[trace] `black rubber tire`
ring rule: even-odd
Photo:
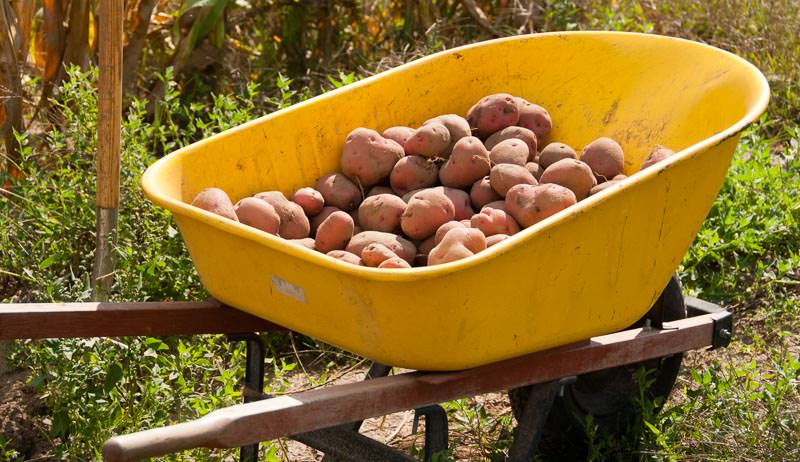
[[[637,410],[632,401],[639,395],[639,388],[635,380],[635,373],[641,365],[653,371],[651,377],[653,381],[645,393],[651,401],[661,397],[661,403],[666,401],[677,379],[683,356],[679,354],[578,376],[575,383],[565,386],[563,396],[556,397],[543,431],[538,453],[546,460],[586,460],[589,443],[584,428],[587,416],[591,413],[598,434],[621,438],[626,435],[637,420]],[[651,325],[660,326],[661,321],[671,321],[686,318],[687,314],[680,282],[675,274],[647,314],[628,328],[641,327],[650,319]],[[522,387],[508,391],[514,415],[519,421],[530,392],[530,387]]]

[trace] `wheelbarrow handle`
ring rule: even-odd
[[[103,459],[108,462],[123,462],[134,461],[168,454],[198,447],[219,447],[218,437],[225,425],[224,419],[209,417],[165,427],[157,428],[114,437],[105,442],[102,449]]]

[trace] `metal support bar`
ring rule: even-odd
[[[414,426],[413,434],[416,430],[420,416],[425,417],[425,462],[429,462],[433,460],[434,454],[440,453],[448,449],[448,424],[447,415],[444,409],[439,405],[430,405],[415,409]]]
[[[721,348],[729,345],[734,333],[733,314],[718,305],[699,299],[692,297],[685,297],[685,301],[689,316],[698,316],[707,314],[711,314],[714,322],[712,344],[710,350]]]
[[[372,462],[376,461],[397,462],[419,462],[411,457],[350,429],[342,426],[293,435],[290,437],[293,439],[323,452],[335,460],[345,460],[349,462]]]
[[[232,334],[228,336],[230,341],[242,341],[246,342],[246,365],[243,395],[245,403],[256,401],[262,398],[264,390],[265,354],[265,346],[261,337],[253,333],[246,334]],[[257,462],[259,454],[259,443],[240,447],[240,461],[245,462]]]
[[[728,346],[730,343],[734,333],[733,316],[730,312],[725,311],[713,314],[714,320],[714,331],[711,350],[712,350]]]
[[[530,386],[530,393],[524,408],[521,419],[516,428],[513,442],[509,452],[508,462],[527,462],[532,460],[541,438],[542,432],[556,396],[563,386],[560,380],[546,383]]]

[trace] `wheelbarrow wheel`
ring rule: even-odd
[[[592,422],[595,437],[607,437],[621,441],[632,431],[637,423],[641,406],[634,401],[640,396],[640,387],[636,380],[637,372],[642,366],[649,371],[645,395],[656,407],[653,412],[658,412],[670,393],[677,379],[683,356],[679,354],[577,376],[576,382],[563,386],[563,392],[556,397],[543,430],[538,452],[548,460],[585,460],[590,445],[586,422]],[[630,328],[641,327],[648,322],[655,327],[661,327],[661,322],[682,319],[687,316],[681,285],[678,276],[674,275],[651,309]],[[519,422],[531,391],[531,387],[522,387],[508,391],[514,415]]]

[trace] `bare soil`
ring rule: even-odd
[[[14,449],[26,459],[46,460],[46,456],[52,447],[42,423],[42,416],[46,410],[44,405],[35,392],[25,384],[26,374],[23,370],[0,374],[0,434],[4,440],[8,442],[6,449]]]

